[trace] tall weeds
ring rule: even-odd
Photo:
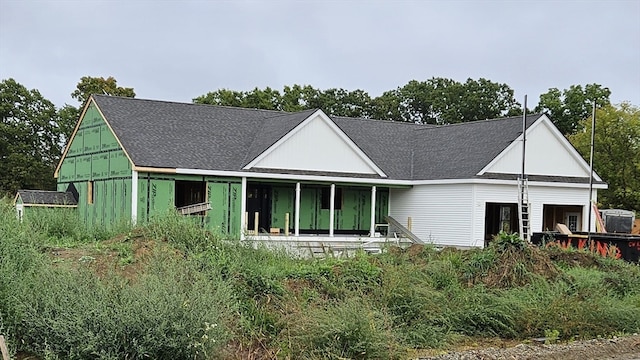
[[[259,248],[207,231],[189,218],[166,213],[137,228],[123,228],[118,247],[133,246],[135,237],[158,244],[133,277],[123,277],[116,271],[99,273],[88,263],[58,264],[49,254],[51,247],[100,248],[99,241],[117,234],[104,229],[84,229],[69,213],[43,213],[38,217],[19,223],[7,201],[0,203],[0,332],[8,338],[12,353],[27,351],[50,358],[89,359],[198,359],[258,357],[303,358],[404,359],[407,349],[444,347],[464,337],[495,337],[524,339],[557,332],[561,338],[588,337],[640,331],[640,267],[619,261],[594,259],[577,263],[557,260],[568,257],[527,246],[508,236],[487,249],[464,251],[415,246],[405,250],[390,247],[381,255],[356,254],[347,258],[295,259],[286,253]]]

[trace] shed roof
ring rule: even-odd
[[[293,113],[277,111],[138,99],[100,95],[93,95],[93,99],[136,166],[147,167],[238,171],[316,111],[310,110]],[[522,116],[440,126],[346,117],[329,117],[390,179],[423,180],[472,178],[522,133]],[[527,116],[526,122],[527,128],[543,115],[537,114]]]
[[[49,191],[41,190],[18,190],[16,197],[16,201],[20,197],[24,206],[36,206],[40,205],[47,206],[77,206],[77,201],[72,192]]]

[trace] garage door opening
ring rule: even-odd
[[[543,231],[551,231],[555,230],[556,224],[561,223],[566,225],[571,232],[583,231],[582,217],[583,211],[583,206],[569,205],[555,205],[551,204],[549,205],[545,204],[543,207]]]
[[[511,233],[518,232],[518,221],[517,204],[513,203],[486,203],[485,218],[485,247],[492,241],[494,237],[502,231],[506,233]]]

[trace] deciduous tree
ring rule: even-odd
[[[608,184],[610,188],[598,192],[598,201],[604,208],[621,208],[640,212],[640,109],[628,103],[623,103],[617,106],[607,105],[602,107],[596,111],[596,123],[594,157],[594,169]],[[591,128],[592,118],[588,116],[577,124],[581,130],[568,137],[571,142],[588,162],[590,154]]]
[[[610,90],[598,84],[588,84],[584,88],[580,85],[573,85],[562,91],[556,88],[550,88],[548,92],[540,95],[539,102],[535,109],[536,112],[547,112],[554,123],[563,134],[568,135],[582,129],[580,122],[591,114],[594,100],[596,103],[597,107],[602,107],[610,104]]]
[[[105,79],[104,77],[97,77],[84,76],[80,80],[76,87],[76,90],[71,93],[72,98],[76,99],[83,105],[92,94],[103,94],[115,96],[132,97],[136,95],[133,88],[127,88],[118,86],[117,81],[114,77],[110,76]]]
[[[46,99],[35,89],[30,90],[13,79],[7,79],[0,82],[0,192],[6,192],[13,193],[20,188],[41,189],[55,189],[55,181],[53,177],[53,173],[61,152],[62,134],[58,122],[58,115],[52,102]]]
[[[513,91],[505,84],[494,83],[482,78],[478,80],[468,79],[464,84],[445,78],[433,78],[426,81],[411,81],[398,89],[385,92],[377,98],[373,98],[363,90],[350,91],[338,88],[332,88],[325,90],[316,89],[308,85],[285,86],[282,93],[267,87],[263,90],[256,88],[251,91],[246,92],[221,89],[193,99],[197,103],[279,110],[292,112],[301,110],[318,108],[333,116],[341,116],[371,118],[430,124],[446,124],[479,120],[521,113],[520,106],[513,96]]]

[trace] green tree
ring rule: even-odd
[[[605,208],[619,208],[640,211],[640,109],[628,103],[623,103],[617,106],[611,105],[604,106],[596,110],[596,125],[594,155],[594,169],[608,184],[610,188],[598,192],[598,202]],[[588,162],[590,154],[591,128],[592,118],[588,116],[577,124],[581,130],[568,137],[571,142]]]
[[[610,104],[610,90],[598,84],[588,84],[584,88],[580,85],[573,85],[562,91],[556,88],[550,88],[548,92],[540,95],[539,102],[534,111],[539,112],[547,112],[554,123],[563,134],[567,135],[575,133],[583,128],[581,126],[581,121],[589,116],[592,111],[593,102],[596,102],[597,107],[602,107]]]
[[[70,138],[77,122],[80,114],[80,110],[72,105],[65,104],[62,108],[58,109],[58,122],[59,128],[62,134],[62,141],[64,145]]]
[[[227,89],[220,89],[192,99],[193,103],[214,105],[223,106],[244,107],[244,103],[245,93],[240,91],[236,91]]]
[[[192,99],[194,103],[228,106],[274,110],[293,112],[309,109],[321,109],[330,115],[339,116],[362,117],[369,117],[372,112],[372,99],[367,93],[361,90],[350,91],[334,88],[322,91],[309,86],[292,85],[284,87],[282,94],[278,91],[268,87],[263,90],[258,88],[246,92],[220,89]]]
[[[384,93],[375,99],[363,90],[350,91],[338,88],[332,88],[325,90],[316,89],[308,85],[285,86],[282,93],[267,87],[263,90],[256,88],[250,92],[245,92],[222,89],[194,98],[195,103],[278,110],[292,112],[318,108],[333,116],[341,116],[371,118],[430,124],[446,124],[479,120],[508,115],[516,115],[521,113],[520,105],[514,99],[513,92],[508,85],[496,83],[482,78],[478,80],[469,79],[463,84],[450,79],[440,78],[433,78],[426,81],[413,80],[401,87]]]
[[[117,87],[117,80],[113,77],[103,78],[105,77],[97,77],[83,76],[80,80],[76,87],[76,90],[71,93],[72,98],[76,99],[82,104],[84,104],[92,94],[103,94],[115,96],[132,97],[136,95],[133,88]]]
[[[384,92],[381,97],[374,99],[373,117],[377,118],[427,124],[448,124],[488,119],[508,115],[513,115],[521,113],[520,104],[515,100],[513,91],[508,85],[495,83],[483,78],[478,80],[468,79],[464,84],[451,79],[434,77],[425,81],[419,81],[413,80],[393,91]]]
[[[41,189],[55,190],[55,182],[53,174],[61,153],[61,146],[63,138],[58,123],[58,115],[52,102],[46,99],[35,89],[30,90],[18,83],[13,79],[7,79],[0,82],[0,192],[6,192],[13,193],[20,188]]]

